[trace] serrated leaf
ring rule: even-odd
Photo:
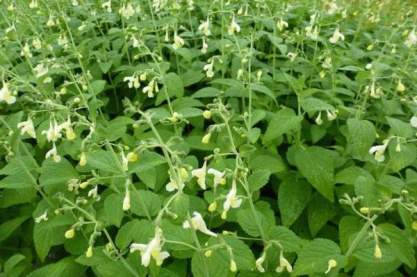
[[[268,127],[264,136],[264,142],[268,142],[288,133],[299,130],[301,126],[302,117],[296,115],[294,111],[288,108],[284,108],[276,113],[274,115],[269,123]]]
[[[295,164],[300,171],[303,176],[312,184],[314,188],[330,201],[333,201],[334,173],[334,168],[335,152],[317,146],[313,146],[305,149],[298,148],[294,155],[294,160]]]
[[[286,226],[291,226],[298,218],[302,213],[304,209],[307,205],[311,195],[311,186],[304,180],[295,176],[286,179],[281,183],[279,187],[278,198],[278,204],[280,212],[282,223]]]

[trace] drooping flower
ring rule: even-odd
[[[173,42],[172,46],[174,49],[178,49],[184,46],[185,42],[183,38],[181,38],[176,32],[174,35],[174,44]]]
[[[382,145],[379,145],[373,146],[369,149],[369,153],[374,155],[375,160],[379,162],[383,162],[385,159],[385,158],[384,154],[388,145],[389,141],[387,138],[386,140],[384,140]]]
[[[330,43],[335,44],[340,40],[344,41],[345,39],[344,35],[340,32],[339,28],[336,28],[332,36],[329,40]]]
[[[322,125],[323,121],[321,117],[321,111],[320,111],[315,120],[315,123],[318,125]]]
[[[209,63],[205,65],[204,65],[203,69],[206,73],[207,78],[212,78],[214,76],[214,72],[213,69],[214,63],[212,62],[210,63]]]
[[[35,221],[35,223],[39,223],[43,221],[47,221],[48,219],[48,214],[46,209],[44,212],[45,213],[43,213],[39,216],[34,219]]]
[[[61,156],[58,154],[57,149],[55,144],[53,144],[53,147],[46,153],[45,158],[48,159],[52,157],[53,161],[57,163],[59,163],[61,160]]]
[[[236,182],[237,181],[233,180],[231,189],[230,190],[226,196],[226,199],[224,203],[223,202],[223,207],[224,213],[223,211],[222,217],[224,217],[225,218],[227,213],[230,209],[231,208],[237,208],[241,206],[242,201],[243,200],[237,197],[237,191]]]
[[[140,251],[141,257],[141,264],[146,267],[149,266],[152,257],[155,261],[157,266],[161,266],[164,260],[169,257],[169,253],[166,251],[162,251],[162,247],[161,243],[162,237],[162,230],[157,226],[155,230],[155,235],[153,239],[147,244],[132,243],[130,247],[130,252]]]
[[[202,22],[199,26],[198,29],[201,32],[206,36],[210,36],[211,35],[210,26],[210,22],[208,17],[207,20]]]
[[[38,7],[38,3],[37,0],[32,0],[29,5],[30,10],[31,9],[34,9]]]
[[[134,88],[138,89],[140,86],[140,84],[139,77],[135,74],[131,76],[128,76],[124,77],[123,81],[126,82],[128,82],[128,87],[130,88]]]
[[[413,116],[412,118],[411,116],[410,122],[411,126],[415,128],[417,128],[417,116]]]
[[[284,29],[288,28],[289,24],[288,26],[288,22],[284,21],[281,17],[277,22],[277,24],[276,24],[279,31],[283,31]]]
[[[405,91],[406,89],[405,85],[403,84],[401,80],[399,80],[397,84],[396,90],[401,93]]]
[[[4,81],[3,82],[3,86],[0,90],[0,102],[4,101],[5,102],[10,105],[15,103],[16,101],[16,97],[15,97],[13,92],[9,90],[8,84]]]
[[[201,53],[206,54],[208,49],[208,45],[205,38],[203,36],[202,43]]]
[[[177,190],[182,190],[184,187],[185,186],[183,182],[181,181],[180,183],[172,178],[170,178],[170,180],[166,186],[166,190],[169,192],[171,192]]]
[[[28,119],[25,121],[21,122],[17,124],[17,129],[18,127],[21,131],[21,135],[27,134],[31,137],[36,139],[36,134],[33,123],[32,119],[29,116]]]
[[[128,187],[128,185],[126,185],[125,194],[123,201],[122,207],[124,212],[125,211],[129,210],[131,206],[130,197],[130,191]]]
[[[119,10],[119,14],[123,17],[127,19],[128,19],[133,16],[134,16],[135,12],[135,11],[131,3],[126,4],[122,5],[122,6]]]
[[[374,257],[378,259],[381,259],[382,257],[382,252],[380,247],[378,243],[376,243],[374,250]]]
[[[193,212],[193,216],[191,219],[184,221],[182,226],[183,226],[184,229],[192,228],[195,230],[197,230],[207,235],[215,237],[218,235],[208,229],[204,220],[201,214],[196,211]]]
[[[48,68],[43,64],[42,63],[38,64],[35,68],[34,66],[35,75],[36,73],[36,78],[39,78],[47,74],[48,72]]]
[[[405,44],[408,48],[412,48],[411,47],[417,44],[417,36],[414,28],[408,35],[406,41],[405,40]]]
[[[154,96],[154,92],[158,92],[159,90],[158,83],[154,80],[156,79],[152,79],[148,84],[148,85],[143,88],[142,92],[147,94],[149,96],[147,97],[153,98]]]
[[[255,265],[258,271],[262,273],[266,271],[265,270],[263,266],[263,264],[266,258],[266,252],[264,251],[260,257],[256,260]]]
[[[336,119],[337,117],[337,109],[336,111],[330,110],[326,110],[327,118],[330,121],[332,121]]]
[[[54,142],[61,138],[61,131],[62,129],[60,125],[59,126],[55,120],[51,121],[50,122],[50,126],[48,130],[46,130],[42,131],[42,134],[45,134],[48,141],[50,142]]]
[[[106,9],[107,12],[110,13],[112,12],[111,5],[111,0],[108,1],[103,3],[102,6],[103,9]]]
[[[228,28],[228,34],[230,35],[234,35],[235,33],[239,33],[241,29],[239,25],[236,21],[235,16],[233,16],[232,20]]]
[[[191,173],[192,176],[197,178],[197,182],[200,187],[204,190],[206,189],[206,177],[207,167],[207,163],[205,160],[202,167],[197,169],[192,170]]]
[[[283,272],[285,270],[290,273],[293,271],[292,266],[286,258],[284,257],[283,252],[282,250],[280,253],[279,264],[280,265],[276,268],[276,272],[279,273]]]
[[[220,184],[222,184],[222,185],[226,183],[226,179],[224,178],[225,174],[225,172],[221,172],[215,169],[211,168],[209,168],[207,172],[209,174],[213,175],[213,186],[216,187]]]

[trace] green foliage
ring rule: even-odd
[[[417,196],[417,109],[416,76],[417,56],[416,4],[412,1],[303,0],[289,1],[114,0],[104,1],[78,0],[2,0],[0,8],[0,276],[137,276],[165,277],[340,276],[416,276]]]

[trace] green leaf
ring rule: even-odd
[[[343,251],[346,252],[349,247],[349,241],[350,243],[352,237],[356,237],[357,233],[365,223],[361,221],[361,219],[355,216],[353,216],[347,215],[349,216],[344,216],[339,222],[339,235],[340,245]]]
[[[71,179],[78,178],[78,174],[69,161],[64,158],[62,158],[60,162],[56,163],[52,159],[48,159],[43,162],[41,169],[41,174],[39,180],[42,187],[49,193],[59,192],[65,190],[66,190],[68,181]]]
[[[113,193],[106,197],[104,201],[104,215],[106,219],[106,221],[110,224],[120,227],[121,222],[124,215],[123,208],[122,210],[123,197],[122,195],[115,193]]]
[[[382,232],[382,234],[388,237],[389,241],[387,245],[391,252],[401,261],[407,265],[412,268],[416,267],[415,251],[412,242],[404,231],[395,226],[391,224],[386,223],[384,224],[378,225],[378,229]]]
[[[360,176],[356,179],[355,186],[355,192],[356,196],[360,196],[364,199],[361,200],[361,205],[367,207],[375,207],[379,206],[378,200],[380,199],[381,195],[375,184],[374,180],[361,176]]]
[[[291,226],[298,218],[300,216],[307,205],[310,199],[311,193],[312,192],[311,187],[306,181],[296,176],[291,176],[290,178],[286,178],[279,186],[278,198],[278,202],[281,218],[283,225],[287,226]]]
[[[221,277],[228,276],[230,259],[226,256],[219,255],[217,250],[210,257],[206,257],[201,251],[196,251],[192,257],[191,262],[191,269],[193,277]]]
[[[402,144],[401,147],[401,151],[398,152],[396,149],[396,145],[394,144],[390,144],[389,148],[388,146],[390,160],[389,158],[388,165],[389,167],[392,171],[397,172],[411,165],[416,162],[417,158],[417,148],[415,145],[411,144]]]
[[[267,170],[260,169],[255,171],[254,172],[253,174],[249,176],[248,181],[250,188],[252,192],[256,191],[260,189],[267,184],[270,176],[270,172]]]
[[[30,273],[27,277],[42,277],[46,276],[51,277],[64,277],[83,276],[86,269],[85,267],[75,262],[73,257],[68,257],[57,261],[59,262],[49,264],[38,269]]]
[[[99,151],[92,152],[87,154],[87,165],[92,167],[96,169],[103,170],[101,171],[117,174],[122,174],[123,172],[121,168],[121,166],[117,159],[117,156],[115,156],[109,151],[101,150],[97,150]]]
[[[131,211],[135,214],[146,217],[150,219],[151,216],[157,215],[162,205],[160,196],[150,191],[142,190],[135,190],[131,192]]]
[[[415,132],[409,122],[405,122],[401,120],[394,118],[390,117],[386,117],[388,123],[391,128],[390,129],[390,135],[395,136],[403,137],[405,138],[409,138],[413,137]]]
[[[271,141],[285,134],[296,131],[300,130],[301,126],[302,117],[296,115],[292,109],[284,108],[273,115],[264,136],[264,141],[267,142]]]
[[[106,81],[104,80],[95,80],[90,83],[88,88],[89,92],[93,95],[97,95],[101,93],[104,89],[106,84]]]
[[[252,211],[252,209],[248,208],[244,209],[240,207],[237,213],[237,220],[239,224],[246,233],[251,236],[256,237],[257,237],[261,235],[261,231],[265,232],[266,231],[271,227],[271,222],[268,221],[264,214],[260,212],[257,210]]]
[[[354,157],[359,159],[364,160],[366,156],[369,156],[368,150],[371,148],[375,140],[376,136],[376,131],[374,125],[370,121],[364,120],[354,119],[350,119],[347,121],[348,131],[348,144]]]
[[[303,176],[312,184],[314,188],[330,201],[333,201],[334,173],[335,152],[316,146],[312,146],[305,149],[298,148],[295,153],[294,160],[295,164],[300,171]]]
[[[345,262],[340,250],[339,246],[334,242],[330,240],[317,238],[311,241],[304,246],[298,255],[298,258],[295,264],[293,275],[297,276],[304,275],[311,276],[316,273],[324,274],[328,267],[328,263],[330,259],[334,259],[337,262],[338,268],[343,267]],[[337,271],[336,269],[332,269],[333,271]]]
[[[29,218],[29,216],[19,216],[8,221],[4,222],[0,225],[0,242],[6,240],[9,236],[13,234],[19,226]]]
[[[44,221],[34,224],[33,238],[36,251],[40,259],[43,261],[48,254],[51,247],[57,245],[62,244],[65,240],[64,234],[70,224],[73,223],[73,218],[69,215],[59,215]]]
[[[143,243],[147,243],[154,235],[154,227],[151,221],[145,220],[139,220],[135,219],[128,222],[120,228],[117,234],[115,242],[118,248],[124,249],[129,246],[130,242]]]
[[[316,194],[309,203],[307,215],[308,219],[308,223],[310,231],[314,238],[317,234],[331,218],[333,218],[337,214],[335,207],[327,199],[323,198],[320,194]]]
[[[284,248],[286,252],[298,252],[301,248],[302,244],[302,240],[292,231],[286,227],[282,226],[275,226],[269,231],[268,236],[269,238],[275,240],[279,241],[279,242]]]
[[[304,111],[308,113],[312,113],[329,110],[330,111],[334,111],[335,109],[333,106],[320,99],[312,97],[309,97],[301,99],[300,103]]]

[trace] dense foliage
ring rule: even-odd
[[[249,276],[415,276],[417,235],[417,73],[416,5],[411,1],[381,1],[171,0],[126,1],[60,0],[2,0],[0,4],[0,176],[0,276],[195,276],[200,277]]]

